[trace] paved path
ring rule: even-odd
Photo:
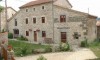
[[[97,58],[91,50],[89,49],[83,48],[85,49],[80,49],[79,51],[71,52],[65,52],[55,53],[41,54],[42,55],[46,58],[48,59],[46,60],[81,60],[92,59]],[[37,60],[37,58],[41,55],[33,55],[31,56],[21,57],[17,57],[14,59],[19,60]]]

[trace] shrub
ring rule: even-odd
[[[27,53],[27,47],[25,46],[22,50],[21,48],[21,52],[22,56],[25,56]]]
[[[62,51],[66,51],[70,50],[69,44],[67,43],[61,43],[60,46],[60,50]]]
[[[8,33],[8,38],[11,39],[13,38],[13,34],[12,33]]]
[[[48,52],[52,52],[52,48],[51,47],[47,47],[45,50],[46,54]]]
[[[17,40],[26,41],[27,41],[29,40],[25,37],[21,36],[17,38]]]
[[[44,56],[40,56],[37,60],[47,60]]]
[[[88,44],[87,40],[83,40],[85,41],[81,41],[81,47],[87,47],[88,45]]]

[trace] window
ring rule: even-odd
[[[36,18],[33,18],[33,23],[36,23]]]
[[[67,40],[66,33],[66,32],[61,32],[61,42],[66,43],[66,38]]]
[[[14,29],[14,34],[19,34],[19,30],[18,29]]]
[[[46,32],[44,31],[42,31],[42,37],[46,37]]]
[[[79,39],[79,35],[78,32],[74,32],[74,39]]]
[[[32,9],[35,11],[35,8]]]
[[[28,9],[26,9],[26,12],[28,12]]]
[[[44,6],[42,6],[42,9],[44,9]]]
[[[26,24],[28,24],[28,18],[26,18]]]
[[[26,36],[29,36],[29,31],[26,31]]]
[[[45,23],[45,17],[42,17],[42,23]]]
[[[17,19],[15,19],[15,26],[17,26]]]
[[[61,15],[60,18],[60,22],[66,22],[66,15]]]

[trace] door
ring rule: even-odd
[[[18,29],[14,29],[14,38],[20,37],[19,36],[19,30]]]
[[[66,33],[66,32],[61,32],[61,42],[66,43],[66,38],[67,40]]]
[[[34,31],[34,41],[37,42],[37,33],[38,32]]]

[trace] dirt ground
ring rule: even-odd
[[[46,60],[84,60],[97,58],[91,50],[89,49],[83,48],[85,49],[81,49],[77,51],[73,52],[66,52],[52,53],[44,54],[38,55],[34,55],[23,57],[15,57],[16,60],[37,60],[38,57],[42,55],[46,58],[48,59]]]

